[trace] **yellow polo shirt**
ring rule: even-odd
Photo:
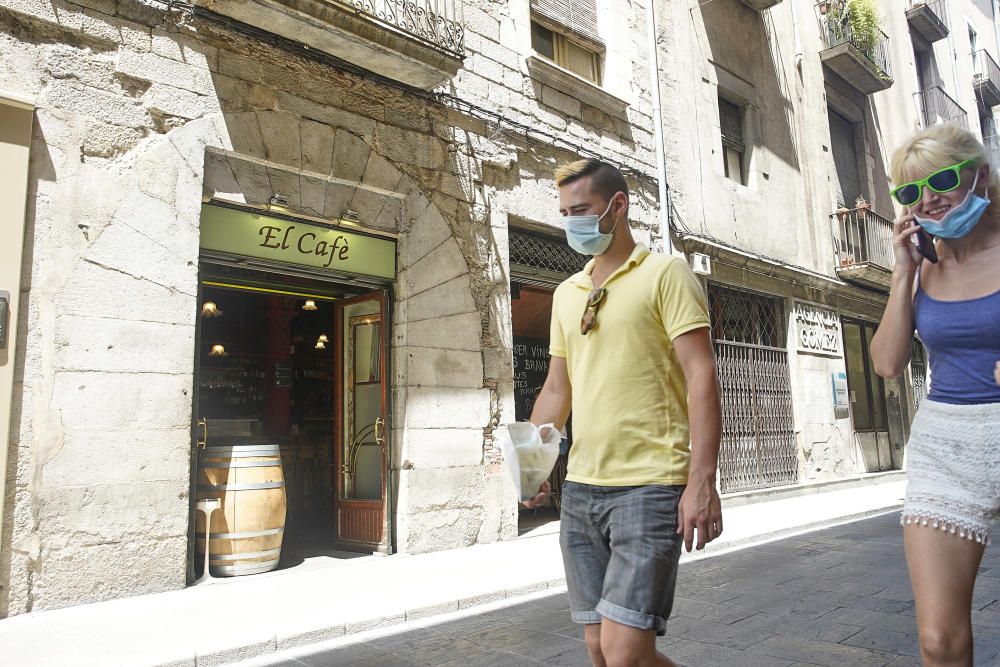
[[[607,291],[596,316],[596,326],[585,336],[580,333],[580,322],[592,284],[593,260],[559,286],[554,295],[551,324],[550,355],[566,358],[572,394],[573,444],[569,455],[567,480],[601,486],[624,486],[654,484],[686,484],[690,459],[690,440],[685,377],[671,341],[679,335],[710,325],[704,290],[686,262],[678,257],[651,254],[641,243],[603,285]]]

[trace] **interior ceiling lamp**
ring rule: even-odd
[[[207,318],[222,316],[224,311],[220,310],[215,302],[211,301],[206,301],[202,304],[201,311],[201,316]]]
[[[209,356],[213,356],[220,357],[228,356],[223,345],[221,344],[214,344],[209,352]]]
[[[312,299],[307,299],[303,305],[301,310],[310,311],[316,311],[318,308],[314,300]]]
[[[329,342],[328,336],[324,333],[325,334],[321,334],[318,338],[318,342],[326,343]]]
[[[318,340],[315,345],[315,349],[321,350],[326,349],[326,346],[324,341],[320,340]]]

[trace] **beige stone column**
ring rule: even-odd
[[[0,291],[9,292],[9,311],[2,325],[7,328],[6,345],[0,349],[0,463],[0,530],[4,524],[4,506],[7,460],[11,444],[11,414],[17,341],[18,307],[21,288],[21,268],[25,225],[26,195],[28,179],[30,145],[34,106],[33,100],[0,90],[0,212]]]

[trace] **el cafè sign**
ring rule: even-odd
[[[320,225],[282,219],[246,211],[205,204],[202,209],[200,241],[201,248],[211,250],[307,266],[323,270],[330,270],[391,279],[395,277],[395,244],[392,240]]]
[[[842,356],[842,346],[841,324],[839,315],[834,311],[801,301],[794,301],[794,312],[797,347],[798,352],[837,356]]]

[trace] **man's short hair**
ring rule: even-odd
[[[619,191],[628,196],[628,186],[621,172],[615,167],[602,161],[592,158],[575,161],[558,167],[555,172],[555,178],[557,186],[562,187],[587,176],[591,177],[591,189],[605,198],[610,199]]]

